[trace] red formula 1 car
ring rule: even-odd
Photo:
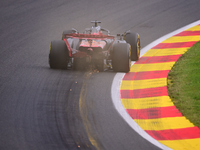
[[[72,68],[77,70],[81,70],[86,68],[91,65],[100,71],[105,71],[103,70],[111,69],[117,72],[129,72],[130,70],[131,60],[136,62],[139,58],[140,52],[140,37],[138,33],[133,33],[129,31],[125,32],[124,34],[110,35],[110,31],[99,26],[98,23],[102,23],[99,21],[91,21],[91,23],[94,23],[94,26],[85,29],[84,33],[80,34],[76,29],[68,30],[64,31],[62,35],[62,40],[52,41],[50,45],[49,56],[49,62],[50,68],[57,69],[63,69]]]

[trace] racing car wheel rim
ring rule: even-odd
[[[140,36],[138,35],[137,48],[137,53],[139,59],[140,53]]]

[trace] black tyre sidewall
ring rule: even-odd
[[[57,69],[67,69],[68,64],[69,54],[68,49],[65,42],[63,40],[59,40],[57,41],[52,41],[50,46],[49,55],[49,62],[50,68]]]
[[[139,59],[140,51],[140,49],[138,54],[137,45],[138,41],[140,45],[140,38],[138,33],[134,33],[130,32],[132,33],[127,33],[125,36],[125,41],[131,45],[131,60],[133,61],[137,61]]]
[[[131,59],[130,60],[131,55],[130,44],[126,43],[116,43],[113,48],[113,52],[112,61],[113,70],[117,72],[128,72],[130,71]]]

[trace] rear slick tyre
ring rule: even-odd
[[[112,62],[113,70],[116,72],[126,72],[126,73],[130,71],[131,61],[131,49],[130,44],[126,43],[116,43],[113,48]]]
[[[50,45],[49,56],[49,62],[50,68],[55,69],[67,69],[68,65],[69,54],[68,49],[65,42],[63,40],[59,40],[57,41],[52,41]]]
[[[129,34],[128,32],[125,36],[125,41],[131,45],[131,59],[132,61],[136,61],[139,60],[140,54],[140,37],[138,33],[134,33],[130,32]]]

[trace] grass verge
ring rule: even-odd
[[[175,105],[184,116],[191,121],[194,125],[199,127],[200,129],[200,42],[198,42],[184,54],[181,56],[172,68],[172,69],[168,75],[168,93]]]

